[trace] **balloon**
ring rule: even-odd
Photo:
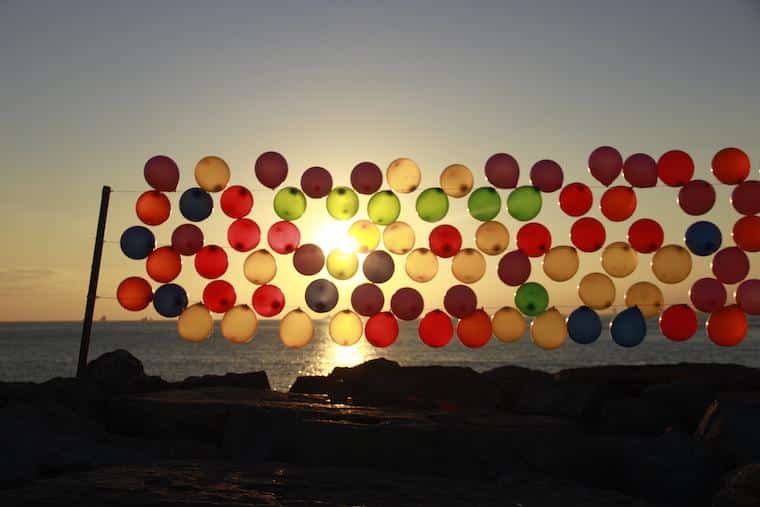
[[[556,161],[544,159],[535,163],[531,169],[530,174],[531,184],[542,192],[549,193],[553,192],[561,188],[563,181],[563,173],[562,169]]]
[[[333,189],[327,196],[326,204],[328,213],[334,218],[338,220],[347,220],[351,218],[357,213],[359,204],[358,197],[354,191],[347,187],[340,186]]]
[[[314,333],[314,327],[312,319],[304,312],[300,309],[295,309],[286,314],[280,321],[279,332],[279,336],[283,344],[289,348],[301,348],[305,346],[312,340]]]
[[[188,304],[188,299],[185,290],[177,284],[170,283],[161,286],[157,288],[153,296],[153,305],[156,311],[162,316],[170,318],[179,316]]]
[[[328,255],[326,261],[327,272],[334,278],[341,280],[345,280],[354,276],[358,269],[358,256],[353,252],[346,252],[340,249],[333,249]]]
[[[626,220],[632,216],[636,209],[637,203],[636,195],[634,191],[631,187],[621,186],[614,186],[605,191],[600,201],[600,208],[603,215],[609,220],[617,222]]]
[[[441,188],[429,188],[421,192],[416,199],[415,207],[419,217],[423,220],[429,222],[436,222],[442,219],[447,214],[449,207],[448,197]]]
[[[203,341],[209,337],[213,330],[213,320],[209,311],[203,304],[198,303],[184,309],[179,317],[177,324],[177,333],[185,340],[196,343]]]
[[[118,301],[123,308],[130,311],[139,311],[144,309],[151,303],[153,296],[152,289],[148,281],[139,277],[128,277],[119,284],[116,292]]]
[[[180,198],[179,205],[181,214],[188,220],[194,222],[199,222],[204,220],[209,217],[213,209],[213,200],[210,194],[200,188],[194,187],[185,191]]]
[[[623,167],[623,160],[621,155],[615,148],[608,146],[602,146],[595,149],[590,155],[588,161],[588,168],[592,176],[605,186],[609,186],[619,175]]]
[[[526,326],[525,319],[519,311],[512,307],[504,306],[495,312],[492,318],[492,327],[494,335],[502,342],[509,343],[519,340],[525,332]]]
[[[662,155],[657,163],[658,175],[661,181],[667,185],[673,187],[683,186],[691,180],[694,172],[694,163],[691,157],[687,153],[680,150],[671,150]]]
[[[657,167],[657,163],[651,156],[641,153],[637,153],[628,157],[623,164],[623,173],[626,180],[631,186],[641,188],[655,187],[658,179]]]
[[[531,257],[539,257],[545,254],[551,247],[552,240],[550,231],[543,225],[539,223],[533,222],[522,226],[518,231],[517,236],[517,246],[520,251]]]
[[[735,185],[742,182],[749,176],[750,170],[750,160],[747,154],[738,148],[729,147],[722,149],[716,153],[712,160],[712,171],[716,178],[722,183],[730,185]]]
[[[462,319],[473,313],[477,306],[477,297],[474,291],[466,285],[459,284],[451,287],[447,290],[444,296],[444,307],[447,312],[454,317]]]
[[[280,288],[274,285],[266,284],[258,287],[254,292],[252,296],[252,304],[255,311],[260,315],[267,317],[273,317],[281,312],[285,305],[285,298]]]
[[[245,252],[252,250],[258,246],[261,236],[260,228],[256,222],[247,218],[241,218],[232,222],[228,228],[227,237],[229,245],[236,251]]]
[[[522,221],[529,221],[536,217],[540,212],[542,205],[542,199],[540,191],[536,188],[532,186],[522,186],[511,191],[507,199],[507,210],[510,215],[517,220]]]
[[[740,309],[750,315],[760,315],[760,279],[749,279],[742,282],[737,288],[735,292],[734,298]]]
[[[507,229],[502,223],[494,221],[489,221],[483,223],[477,228],[475,238],[477,248],[487,255],[497,255],[506,250],[509,242],[509,233]]]
[[[664,311],[660,317],[659,322],[660,329],[664,337],[677,342],[688,340],[696,333],[698,326],[698,322],[696,314],[688,305],[680,304],[671,306]]]
[[[727,298],[727,293],[725,288],[721,282],[713,278],[701,278],[693,283],[689,292],[690,299],[693,305],[699,310],[706,313],[711,313],[725,306]]]
[[[614,302],[616,294],[615,286],[612,280],[607,275],[597,272],[593,272],[584,276],[581,280],[578,286],[578,296],[585,305],[597,310],[609,308]]]
[[[234,288],[229,282],[222,280],[215,280],[206,285],[203,291],[202,300],[206,308],[212,312],[219,313],[224,313],[235,305],[236,299],[236,294]]]
[[[447,195],[456,198],[460,198],[468,194],[473,187],[474,181],[472,173],[466,166],[459,164],[454,164],[446,167],[442,172],[439,179],[440,186]]]
[[[350,177],[351,185],[356,191],[362,194],[369,195],[378,191],[382,184],[383,179],[382,172],[378,166],[371,162],[362,162],[353,167]]]
[[[392,161],[386,172],[386,176],[389,186],[394,190],[400,193],[408,193],[412,192],[418,188],[421,180],[421,173],[419,168],[415,162],[407,158],[400,158]]]
[[[571,227],[570,237],[571,241],[575,247],[584,252],[594,252],[599,250],[604,245],[606,238],[606,231],[600,221],[592,217],[584,217],[577,220]]]
[[[743,250],[749,252],[756,252],[760,251],[760,217],[753,215],[751,216],[745,216],[739,219],[733,226],[732,236],[737,246]]]
[[[303,275],[309,276],[318,273],[324,265],[325,259],[323,252],[316,244],[304,244],[297,248],[293,257],[293,264],[297,272]]]
[[[651,268],[657,279],[664,283],[673,284],[681,282],[691,273],[692,265],[692,260],[688,250],[680,245],[666,245],[657,250],[653,256],[651,262]]]
[[[126,229],[122,234],[120,240],[120,246],[123,253],[128,257],[137,260],[144,259],[155,249],[155,238],[152,232],[144,226],[133,226]]]
[[[575,182],[565,186],[560,193],[559,200],[560,207],[566,215],[575,217],[584,215],[591,209],[593,202],[593,194],[590,188],[583,183]]]
[[[270,227],[267,238],[270,248],[276,252],[282,254],[292,253],[298,246],[300,242],[300,232],[296,225],[289,221],[279,221]]]
[[[194,262],[197,273],[205,278],[212,279],[222,276],[226,271],[228,267],[228,258],[226,253],[221,247],[214,245],[209,245],[202,247],[195,256]]]
[[[690,215],[701,215],[706,213],[711,210],[716,200],[716,194],[715,190],[711,184],[703,180],[691,180],[679,189],[678,199],[678,203],[682,210]]]
[[[748,323],[746,315],[737,305],[730,305],[713,312],[708,319],[706,323],[706,329],[708,337],[716,344],[720,346],[729,347],[737,345],[743,340],[747,333],[748,329]]]
[[[501,199],[496,190],[492,187],[480,187],[472,192],[468,199],[468,211],[472,217],[483,222],[491,220],[497,216],[501,208]]]
[[[392,276],[395,270],[395,265],[392,257],[385,251],[379,250],[371,253],[365,258],[362,267],[364,275],[367,279],[375,283],[383,283],[389,280]]]
[[[324,279],[318,279],[309,283],[305,292],[305,299],[306,303],[310,309],[318,313],[325,313],[330,311],[336,306],[339,296],[337,288],[331,281]]]
[[[249,214],[253,206],[253,195],[245,186],[235,185],[227,188],[222,194],[220,200],[222,211],[228,216],[232,218],[242,218]]]
[[[280,189],[275,195],[273,203],[275,213],[283,220],[295,220],[301,217],[305,212],[307,204],[304,194],[298,188],[290,186]]]
[[[164,222],[169,218],[171,207],[169,200],[163,193],[154,190],[142,193],[138,198],[136,202],[136,214],[140,221],[148,225],[159,225]]]
[[[376,249],[380,240],[380,232],[377,226],[368,220],[358,220],[351,225],[348,230],[348,235],[355,240],[357,247],[357,252],[362,253],[367,253]]]
[[[689,250],[696,255],[701,256],[708,256],[713,254],[720,248],[722,241],[722,235],[720,230],[716,225],[711,222],[705,221],[700,221],[694,223],[687,228],[685,235],[685,243]]]
[[[651,253],[657,250],[662,246],[664,239],[664,233],[662,227],[655,221],[650,219],[644,218],[635,221],[629,228],[627,238],[628,242],[634,250],[640,253]]]
[[[566,281],[573,277],[577,272],[579,267],[579,257],[576,249],[570,246],[557,246],[552,248],[547,252],[542,261],[542,268],[547,277],[554,281],[561,282]]]
[[[384,245],[391,253],[398,254],[406,254],[414,247],[415,241],[415,235],[414,231],[407,223],[397,221],[384,228],[383,233],[383,241]]]
[[[431,347],[437,348],[442,347],[448,344],[452,338],[454,330],[451,320],[448,315],[440,310],[433,310],[426,314],[420,322],[418,328],[418,335],[425,344]]]
[[[387,311],[375,314],[368,319],[365,325],[365,335],[368,342],[375,347],[384,348],[394,344],[397,338],[399,331],[399,325],[392,313]]]
[[[195,178],[199,187],[208,192],[218,192],[224,189],[229,182],[230,176],[230,169],[226,162],[220,158],[215,156],[208,156],[201,159],[195,166]]]
[[[659,314],[664,304],[664,300],[662,292],[657,286],[649,282],[637,282],[628,288],[625,294],[625,304],[627,307],[636,306],[640,309],[645,318],[653,317]]]
[[[186,223],[179,226],[173,231],[171,239],[171,246],[181,255],[188,256],[195,255],[203,246],[204,240],[203,233],[200,228],[193,224]]]
[[[438,261],[436,255],[430,250],[426,248],[417,248],[409,253],[406,258],[405,269],[406,273],[412,280],[423,283],[432,280],[438,272]]]
[[[397,219],[401,211],[401,207],[399,199],[391,190],[385,190],[372,195],[368,203],[367,210],[368,217],[373,223],[381,225],[386,225],[394,223]]]
[[[267,283],[273,279],[276,274],[277,270],[276,262],[271,253],[266,250],[261,249],[253,252],[245,259],[243,267],[244,275],[248,281],[257,285],[262,285]]]
[[[335,314],[331,319],[329,325],[329,334],[332,340],[337,344],[343,346],[350,346],[356,344],[362,336],[363,326],[361,319],[357,314],[350,310],[345,309]]]
[[[415,289],[408,287],[398,289],[392,296],[390,304],[391,310],[395,316],[402,320],[410,321],[416,319],[420,315],[424,308],[424,302],[420,293]]]
[[[515,188],[517,186],[519,177],[519,164],[511,155],[504,153],[497,153],[489,157],[485,165],[485,174],[488,181],[495,187],[503,189]]]
[[[599,316],[594,310],[587,306],[582,306],[575,309],[566,319],[566,325],[569,337],[577,343],[584,345],[590,344],[596,341],[601,334],[602,328],[601,320]]]
[[[288,171],[288,165],[286,159],[280,154],[274,151],[270,151],[261,154],[255,162],[254,171],[257,178],[264,186],[273,189],[280,185],[286,178]],[[290,217],[281,217],[286,219]]]
[[[634,306],[626,309],[615,315],[610,324],[610,330],[613,341],[619,345],[628,348],[634,347],[640,344],[646,336],[647,332],[646,320],[639,308]]]
[[[568,334],[565,319],[557,309],[552,307],[536,317],[531,324],[531,338],[534,344],[544,350],[554,350],[560,347],[566,340]]]
[[[461,248],[462,242],[462,238],[460,232],[454,227],[450,225],[438,225],[430,232],[429,239],[429,247],[432,252],[439,257],[448,258],[457,254]]]
[[[502,282],[511,286],[519,286],[525,283],[528,279],[531,273],[531,265],[529,257],[523,252],[519,250],[515,250],[506,254],[500,259],[497,270],[497,274]]]
[[[489,316],[484,310],[479,309],[459,321],[457,327],[457,335],[461,343],[470,348],[479,348],[484,346],[490,340],[492,333],[492,324]]]
[[[181,260],[180,256],[174,249],[169,246],[164,246],[156,249],[151,252],[146,259],[146,270],[149,276],[154,280],[161,283],[168,283],[175,279],[181,272]]]
[[[258,325],[258,319],[255,313],[246,305],[237,305],[226,312],[221,322],[221,333],[223,337],[232,343],[238,344],[242,344],[250,342],[256,333]]]
[[[486,261],[482,254],[477,250],[470,248],[466,248],[459,251],[453,258],[451,266],[452,273],[458,281],[469,284],[477,282],[484,276],[486,268]]]
[[[604,270],[610,275],[614,277],[625,277],[631,274],[636,268],[638,264],[638,257],[636,252],[628,243],[622,242],[614,242],[607,245],[603,251],[601,259],[601,263]]]
[[[752,215],[760,213],[760,199],[756,196],[760,195],[760,181],[754,180],[749,180],[743,182],[736,186],[732,192],[731,199],[732,205],[738,213],[745,215]]]
[[[711,267],[713,273],[718,280],[725,284],[732,284],[739,283],[747,277],[750,268],[749,259],[744,251],[737,247],[727,247],[717,252],[713,257]]]
[[[534,316],[538,315],[546,310],[549,302],[549,297],[545,288],[537,282],[527,282],[519,287],[515,295],[515,305],[524,315]]]
[[[322,167],[316,166],[308,168],[302,175],[300,182],[302,191],[310,198],[321,198],[326,196],[332,189],[333,182],[332,177],[328,171]]]
[[[371,283],[364,283],[355,287],[351,295],[351,304],[354,310],[359,314],[363,316],[371,316],[376,314],[381,311],[384,305],[384,296],[382,291],[378,286]]]
[[[158,191],[167,192],[172,192],[176,190],[179,180],[179,169],[175,161],[168,156],[158,155],[149,159],[144,166],[144,177],[149,186]]]

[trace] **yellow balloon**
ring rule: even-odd
[[[661,290],[655,285],[649,282],[637,282],[627,289],[625,296],[625,304],[627,307],[638,306],[642,313],[647,318],[654,317],[660,313],[664,304],[664,298]]]
[[[209,192],[217,192],[223,190],[229,182],[230,178],[230,169],[226,162],[221,158],[214,156],[208,156],[201,159],[195,166],[195,178],[199,187]]]
[[[651,269],[658,280],[664,283],[673,284],[683,281],[690,273],[692,269],[692,259],[688,250],[680,245],[671,244],[662,247],[656,251],[652,258],[651,265]]]
[[[477,248],[487,255],[497,255],[503,252],[507,249],[509,241],[509,233],[507,229],[501,222],[493,221],[488,221],[483,223],[477,228],[475,238]]]
[[[221,322],[221,332],[224,338],[231,342],[240,344],[250,342],[253,338],[257,330],[258,320],[254,311],[247,305],[236,305],[226,312]]]
[[[417,248],[409,253],[406,259],[405,269],[407,274],[412,280],[423,283],[429,281],[434,278],[438,270],[438,260],[436,255],[430,250],[426,248]]]
[[[565,319],[562,315],[556,308],[552,307],[547,310],[536,317],[531,324],[531,338],[534,344],[545,350],[553,350],[559,348],[565,341],[567,337],[567,329]]]
[[[412,192],[418,188],[421,180],[421,171],[415,162],[407,158],[400,158],[392,161],[386,172],[386,176],[388,183],[392,189],[400,193],[408,193]]]
[[[440,175],[440,186],[447,195],[456,198],[460,198],[467,195],[471,191],[474,181],[472,173],[466,166],[459,164],[453,164],[445,168]]]
[[[360,317],[353,311],[346,309],[335,314],[331,319],[329,325],[329,334],[332,340],[337,344],[343,346],[350,346],[356,344],[362,336],[363,330],[363,324]]]
[[[277,271],[277,266],[274,257],[266,250],[262,249],[252,252],[246,259],[243,266],[244,276],[251,282],[258,285],[262,285],[267,283],[273,279]]]
[[[380,240],[380,232],[377,226],[369,220],[358,220],[352,224],[348,230],[348,235],[355,240],[357,247],[357,251],[360,253],[367,253],[376,249]]]
[[[496,311],[492,317],[493,334],[501,341],[507,343],[518,341],[526,331],[526,322],[524,317],[516,308],[505,306]]]
[[[578,287],[578,293],[580,298],[584,304],[594,309],[605,309],[610,307],[614,302],[616,294],[615,286],[610,277],[602,273],[596,272],[588,274],[582,278]]]
[[[357,272],[358,266],[358,258],[355,252],[346,252],[341,249],[334,249],[327,255],[326,266],[329,273],[333,278],[340,280],[345,280],[351,278]]]
[[[281,319],[279,329],[279,336],[283,344],[289,348],[301,348],[305,346],[312,340],[314,333],[314,325],[312,319],[305,312],[300,309],[296,309],[289,312]]]
[[[544,256],[542,263],[543,270],[547,277],[554,281],[561,282],[566,281],[575,276],[579,268],[579,257],[577,251],[574,247],[562,245],[551,248]]]
[[[413,229],[406,222],[397,221],[385,227],[383,231],[383,242],[387,250],[395,254],[406,254],[414,247],[415,241],[415,234]]]
[[[197,303],[186,308],[180,315],[177,321],[177,330],[179,335],[184,339],[191,342],[199,342],[203,341],[209,337],[213,330],[213,320],[211,315],[207,308],[201,303]]]
[[[625,277],[631,274],[636,268],[638,264],[638,257],[636,252],[627,242],[614,242],[607,245],[602,252],[601,263],[604,270],[610,275],[614,277]]]
[[[468,284],[476,282],[484,276],[486,268],[486,262],[484,257],[478,250],[470,248],[464,248],[457,253],[452,260],[451,269],[452,273],[456,279],[464,283]]]

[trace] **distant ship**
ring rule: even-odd
[[[107,320],[107,316],[106,315],[102,315],[99,319],[99,321],[105,321]]]

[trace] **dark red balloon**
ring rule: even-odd
[[[156,249],[151,252],[146,259],[146,270],[149,276],[154,280],[161,283],[168,283],[175,279],[181,273],[181,259],[179,254],[170,246],[164,246]]]
[[[525,253],[520,250],[515,250],[504,255],[500,260],[498,265],[497,274],[502,282],[510,286],[519,286],[525,283],[528,279],[531,273],[531,263],[529,258]]]
[[[308,168],[302,175],[301,180],[301,188],[308,197],[315,198],[321,198],[327,195],[332,189],[333,182],[332,177],[326,169],[318,166]]]
[[[293,257],[293,264],[295,268],[300,274],[309,276],[317,273],[324,267],[325,258],[323,252],[317,245],[311,244],[304,244],[297,248]]]
[[[389,280],[392,276],[395,270],[395,264],[393,258],[386,251],[380,250],[376,250],[367,255],[362,264],[362,269],[363,273],[368,280],[375,283],[383,283]]]
[[[377,192],[381,187],[383,180],[383,176],[380,168],[374,163],[365,161],[358,164],[353,168],[350,177],[352,187],[359,193],[367,195]]]
[[[530,257],[539,257],[548,252],[552,244],[551,232],[543,225],[539,223],[533,222],[524,225],[518,230],[517,237],[517,245],[518,249]]]
[[[224,313],[235,305],[236,299],[236,294],[232,285],[228,282],[224,280],[214,280],[206,285],[203,291],[202,299],[203,303],[209,311],[217,313]]]
[[[223,275],[226,271],[228,267],[228,258],[226,252],[220,247],[216,245],[207,245],[200,249],[195,256],[194,261],[196,271],[203,277],[209,279],[214,279]]]
[[[760,279],[749,279],[742,282],[736,289],[734,297],[737,305],[746,313],[752,315],[760,315]]]
[[[692,178],[694,173],[694,162],[688,153],[680,150],[671,150],[662,155],[657,163],[658,176],[662,182],[669,186],[676,187],[682,186],[689,182]]]
[[[760,251],[760,216],[754,215],[741,217],[734,225],[732,233],[733,238],[737,246],[743,250],[749,252],[756,252]]]
[[[269,229],[267,238],[270,246],[275,252],[282,254],[289,254],[298,248],[300,241],[300,231],[296,225],[289,221],[280,221],[273,224]]]
[[[662,313],[659,320],[659,324],[662,334],[671,340],[680,342],[687,340],[693,336],[696,332],[698,327],[698,322],[696,314],[692,308],[684,304],[677,304],[669,307]]]
[[[706,328],[708,336],[712,341],[718,345],[728,347],[737,345],[743,340],[747,333],[748,327],[748,323],[746,315],[737,305],[731,305],[723,308],[712,313],[708,319],[706,324]]]
[[[507,189],[516,188],[519,178],[519,165],[515,158],[508,154],[504,153],[498,153],[493,155],[486,161],[485,168],[485,174],[490,184],[498,188]]]
[[[693,283],[689,292],[689,296],[692,303],[697,310],[707,313],[711,313],[721,308],[725,305],[727,298],[727,293],[723,284],[715,278],[701,278]]]
[[[635,221],[629,228],[627,238],[629,243],[633,249],[640,253],[651,253],[659,249],[662,245],[664,241],[664,232],[659,223],[651,219],[644,218]]]
[[[730,147],[722,149],[716,153],[712,160],[712,167],[713,173],[718,180],[724,184],[733,185],[740,183],[748,177],[750,172],[750,160],[747,154],[743,151],[737,148]]]
[[[560,193],[559,200],[560,207],[567,215],[576,217],[581,216],[588,212],[592,206],[593,202],[593,194],[590,188],[583,183],[575,182],[565,186]]]
[[[752,215],[760,213],[760,198],[757,197],[760,195],[760,181],[754,180],[749,180],[741,183],[732,191],[731,202],[737,212],[744,215]]]
[[[390,346],[396,341],[399,331],[399,326],[397,321],[391,312],[386,311],[375,314],[368,319],[365,325],[365,337],[370,344],[376,347],[382,348]]]
[[[232,222],[228,228],[227,236],[228,242],[233,249],[243,252],[249,251],[255,248],[260,243],[261,232],[259,227],[255,221],[247,218],[242,218]]]
[[[558,163],[552,160],[544,159],[535,163],[531,169],[530,173],[530,177],[532,185],[538,188],[541,192],[550,193],[560,189],[562,186],[564,177],[562,169]]]
[[[241,218],[249,214],[253,206],[253,195],[245,186],[235,185],[227,188],[222,194],[220,200],[221,208],[226,215],[232,218]]]
[[[254,292],[252,296],[252,305],[256,313],[264,317],[272,317],[280,313],[283,309],[285,305],[285,298],[283,293],[279,287],[269,284],[265,284],[258,287]]]
[[[382,290],[376,285],[371,283],[364,283],[355,287],[351,295],[351,305],[358,314],[365,316],[371,316],[376,314],[382,310],[385,301]]]
[[[402,320],[410,321],[418,318],[424,308],[424,301],[422,296],[416,289],[408,287],[398,289],[392,296],[390,304],[391,310],[395,316]]]
[[[459,321],[457,327],[457,334],[461,343],[470,348],[479,348],[484,346],[490,340],[492,333],[492,325],[490,316],[483,309],[479,309]]]
[[[171,205],[168,198],[162,193],[155,190],[143,192],[138,198],[135,207],[137,216],[144,224],[153,226],[162,224],[169,218],[171,210]]]
[[[176,190],[179,180],[179,169],[175,161],[169,157],[162,155],[158,155],[149,159],[144,166],[144,176],[147,183],[153,188],[158,191],[171,192]]]
[[[750,268],[749,259],[744,251],[737,247],[728,247],[720,250],[713,257],[711,266],[713,273],[718,280],[725,284],[732,284],[739,283],[747,277]]]
[[[703,180],[692,180],[687,183],[679,190],[678,199],[678,203],[682,210],[688,214],[696,216],[704,214],[711,210],[716,200],[716,193],[714,187],[709,183]]]
[[[182,224],[173,231],[171,239],[171,246],[181,255],[189,256],[194,255],[202,248],[204,240],[203,233],[200,228],[193,224]]]
[[[430,233],[429,238],[429,243],[430,249],[436,256],[444,258],[452,257],[458,253],[462,245],[462,238],[460,232],[454,227],[450,225],[445,224],[436,226]]]
[[[584,217],[579,219],[571,226],[570,237],[571,241],[575,247],[584,252],[595,252],[604,246],[606,238],[606,232],[604,227],[600,221],[592,217]]]
[[[656,186],[658,178],[657,163],[650,155],[642,153],[637,153],[628,157],[623,164],[623,173],[626,180],[631,186],[639,188],[647,188]]]
[[[273,151],[269,151],[261,154],[256,160],[254,169],[257,179],[265,186],[271,189],[277,188],[286,178],[288,171],[288,165],[286,159],[279,153]]]
[[[590,155],[588,161],[588,167],[591,174],[603,185],[608,186],[618,177],[623,167],[623,160],[621,155],[617,149],[609,146],[602,146],[594,150]]]
[[[452,339],[454,330],[453,325],[449,316],[441,310],[433,310],[425,315],[419,324],[418,329],[419,336],[426,345],[437,348],[447,345]]]
[[[460,319],[466,317],[474,312],[477,306],[477,297],[474,291],[468,286],[462,284],[458,284],[449,288],[444,295],[444,307],[449,314]]]
[[[636,210],[637,200],[635,192],[631,187],[623,186],[615,186],[605,191],[600,201],[600,208],[603,215],[609,220],[617,222],[628,220]]]

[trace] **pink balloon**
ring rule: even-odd
[[[693,283],[689,292],[690,299],[695,308],[706,313],[711,313],[720,309],[725,305],[727,298],[727,293],[723,284],[715,278],[701,278]]]
[[[746,313],[752,315],[760,315],[760,279],[748,279],[741,283],[737,288],[734,296],[737,305]]]
[[[543,159],[535,163],[531,169],[530,174],[530,178],[533,186],[537,187],[541,192],[550,193],[555,191],[561,188],[563,183],[563,173],[562,169],[558,163],[552,160]]]
[[[358,164],[353,168],[350,177],[352,187],[359,193],[368,195],[377,192],[381,186],[383,181],[383,176],[379,167],[375,163],[365,161]]]
[[[485,171],[486,177],[491,184],[498,188],[516,188],[519,178],[519,165],[515,158],[508,154],[504,153],[498,153],[491,156],[487,161],[485,165]]]
[[[603,146],[595,149],[590,155],[588,161],[588,167],[591,174],[603,185],[608,186],[618,177],[623,167],[623,160],[621,155],[615,148],[608,146]]]
[[[477,298],[475,292],[469,287],[465,285],[459,284],[451,287],[447,290],[444,296],[444,307],[449,314],[460,319],[468,316],[476,310],[477,304]]]
[[[301,189],[306,195],[312,198],[320,198],[326,196],[332,189],[333,182],[332,177],[326,169],[318,166],[308,168],[302,175],[301,180]]]
[[[529,257],[520,250],[515,250],[504,255],[499,262],[497,273],[502,282],[510,286],[519,286],[526,282],[530,275],[531,271],[531,265]]]
[[[256,160],[254,169],[257,179],[266,187],[273,189],[280,185],[286,178],[288,171],[288,165],[286,159],[279,153],[273,151],[269,151],[261,154]]]
[[[760,195],[760,181],[754,180],[747,180],[736,186],[731,195],[731,202],[736,211],[744,215],[752,215],[760,213],[760,198],[757,197]]]
[[[747,276],[750,268],[749,259],[744,251],[737,247],[728,247],[722,249],[715,254],[712,260],[712,269],[713,273],[717,279],[725,284],[733,284],[743,281]]]
[[[687,214],[694,215],[701,215],[707,213],[713,206],[716,200],[716,193],[714,187],[709,183],[703,180],[691,180],[680,188],[678,196],[678,204]]]
[[[300,232],[296,225],[289,221],[279,221],[270,226],[267,237],[268,242],[272,250],[280,254],[288,254],[296,250],[300,243]]]
[[[637,153],[628,157],[623,164],[623,173],[626,180],[631,186],[641,188],[655,187],[658,179],[657,166],[656,161],[649,155],[642,153]]]
[[[171,192],[176,190],[179,180],[179,169],[175,161],[169,157],[162,155],[158,155],[149,159],[144,166],[144,176],[147,183],[153,188],[158,191]]]

